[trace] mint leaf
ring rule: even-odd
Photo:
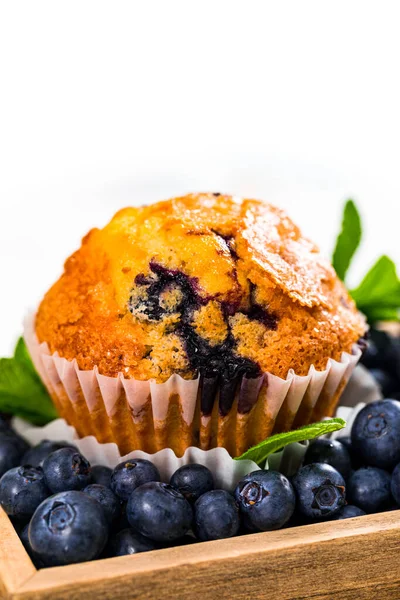
[[[280,450],[291,443],[304,441],[313,439],[322,435],[328,434],[341,429],[347,424],[342,418],[334,418],[328,420],[304,426],[296,430],[274,435],[268,438],[257,445],[251,448],[234,460],[252,460],[260,466],[265,462],[269,455]]]
[[[358,307],[367,317],[370,322],[375,322],[381,320],[399,320],[400,304],[400,283],[394,262],[384,254],[373,266],[366,275],[358,287],[350,292]]]
[[[375,323],[379,321],[391,321],[393,322],[400,321],[400,307],[369,306],[368,308],[360,309],[367,316],[369,323]]]
[[[0,359],[0,412],[18,416],[36,425],[44,425],[57,417],[57,413],[49,395],[39,376],[36,372],[31,360],[22,337],[16,345],[14,356],[13,358],[4,358]]]
[[[344,210],[342,224],[342,229],[337,239],[335,249],[333,255],[333,266],[339,278],[344,281],[347,272],[353,257],[361,241],[362,233],[361,219],[359,213],[355,204],[352,200],[348,200],[345,205]]]
[[[32,372],[36,374],[36,371],[29,354],[25,343],[23,338],[21,337],[18,341],[15,348],[14,353],[14,359],[19,363],[23,365]]]

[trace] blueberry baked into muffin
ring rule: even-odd
[[[213,193],[189,195],[138,208],[120,210],[104,229],[93,229],[84,237],[81,248],[66,261],[63,275],[46,294],[36,314],[35,329],[39,343],[46,342],[49,353],[76,363],[78,374],[94,370],[98,395],[87,404],[81,375],[77,377],[76,390],[66,390],[69,402],[61,385],[50,390],[60,412],[83,434],[92,433],[102,441],[117,441],[122,452],[138,448],[151,452],[168,445],[180,455],[190,444],[207,449],[223,445],[235,456],[270,434],[332,413],[345,381],[340,382],[335,390],[323,386],[315,403],[302,402],[294,412],[285,400],[273,398],[272,392],[278,378],[285,380],[293,373],[302,378],[327,369],[328,358],[339,362],[366,333],[366,323],[330,264],[281,209],[262,202]],[[109,406],[101,394],[101,375],[123,382],[118,398]],[[131,381],[148,383],[146,400],[136,410],[127,393]],[[183,379],[197,386],[190,424],[185,416],[185,394],[178,391]],[[155,411],[156,389],[166,389],[168,405],[161,423]]]

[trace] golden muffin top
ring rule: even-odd
[[[128,378],[166,380],[175,372],[189,379],[198,373],[253,376],[266,370],[284,378],[291,367],[300,375],[306,374],[311,364],[323,370],[329,357],[337,359],[365,334],[365,322],[329,263],[282,210],[263,202],[217,194],[193,194],[138,208],[127,208],[118,212],[105,228],[91,230],[82,241],[82,246],[66,261],[64,273],[43,298],[36,319],[36,330],[39,340],[47,342],[51,350],[68,359],[76,358],[80,369],[92,369],[96,364],[102,374],[114,376],[121,372]]]

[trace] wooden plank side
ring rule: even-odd
[[[290,600],[299,599],[327,600],[333,597],[348,600],[374,597],[374,590],[379,590],[379,599],[386,600],[399,598],[400,570],[400,510],[388,513],[348,520],[313,525],[176,548],[71,566],[38,571],[36,576],[21,586],[15,600],[52,600],[127,599],[154,600],[166,597],[193,600],[193,597],[244,600],[249,598]]]
[[[8,517],[0,506],[0,597],[6,598],[15,592],[22,584],[35,575],[36,570],[18,537],[17,533]]]

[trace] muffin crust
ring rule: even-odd
[[[194,194],[139,208],[127,208],[119,211],[105,228],[91,230],[83,240],[81,248],[66,261],[64,273],[43,298],[36,319],[36,331],[39,341],[47,342],[51,351],[71,360],[75,358],[80,368],[86,370],[97,366],[102,375],[116,376],[120,371],[125,377],[163,382],[176,372],[186,378],[193,378],[199,372],[210,378],[219,374],[227,380],[245,374],[252,378],[265,370],[284,378],[290,368],[300,375],[305,375],[312,363],[318,369],[324,369],[328,358],[339,359],[366,331],[365,321],[330,265],[320,254],[316,246],[304,237],[283,211],[266,203],[216,194]]]

